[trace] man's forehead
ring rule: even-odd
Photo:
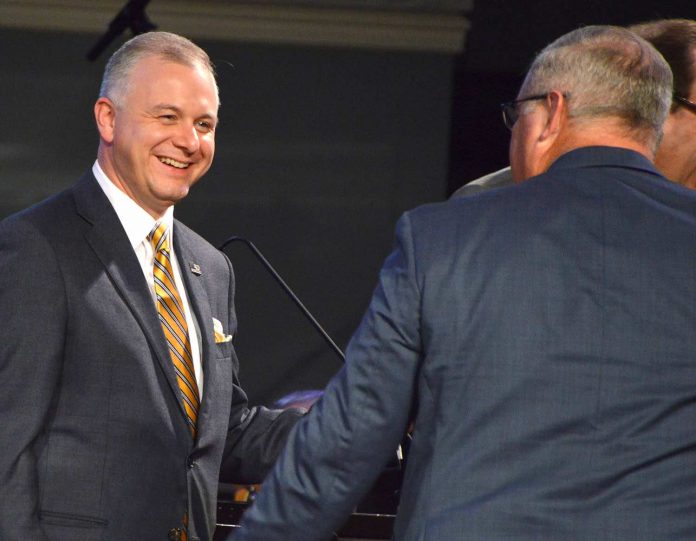
[[[167,81],[174,84],[182,84],[180,74],[188,75],[199,74],[203,80],[207,80],[216,98],[215,106],[217,111],[219,104],[219,95],[217,83],[213,73],[205,65],[198,62],[192,64],[170,60],[169,58],[152,55],[144,58],[134,67],[131,77],[132,81],[136,81],[141,77],[147,80],[153,79],[153,72],[158,71],[154,78],[160,83],[150,87],[148,94],[156,93],[156,90],[165,86]],[[168,68],[175,68],[167,76],[167,70]]]

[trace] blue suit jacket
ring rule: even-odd
[[[417,209],[400,219],[395,248],[384,264],[373,300],[347,351],[347,362],[310,414],[297,425],[235,541],[322,540],[345,519],[393,453],[415,408],[415,425],[394,535],[395,540],[587,540],[647,541],[696,538],[696,194],[666,180],[641,155],[625,149],[588,146],[558,158],[547,173],[516,186]]]
[[[0,347],[0,540],[5,541],[114,541],[167,539],[169,530],[180,527],[186,509],[189,513],[190,539],[210,540],[214,529],[218,479],[259,482],[270,467],[298,413],[250,409],[237,380],[238,364],[232,342],[215,343],[212,317],[221,321],[225,334],[235,334],[234,281],[230,260],[181,223],[175,221],[175,248],[200,337],[205,384],[195,443],[187,427],[179,391],[165,339],[142,270],[117,216],[90,172],[69,190],[0,223],[0,313],[4,314]],[[197,263],[200,273],[189,270]]]

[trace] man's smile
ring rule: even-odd
[[[163,163],[174,167],[180,169],[184,169],[188,168],[191,164],[178,161],[172,158],[168,157],[158,157],[159,161]]]

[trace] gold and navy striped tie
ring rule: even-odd
[[[163,328],[172,362],[174,366],[190,430],[195,439],[196,433],[196,425],[200,404],[199,391],[195,376],[193,360],[187,325],[181,298],[175,284],[174,275],[170,258],[169,235],[165,225],[161,223],[150,232],[148,237],[153,247],[154,253],[154,282],[158,315]]]

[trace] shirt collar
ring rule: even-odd
[[[160,219],[156,220],[111,181],[103,171],[97,160],[93,166],[92,171],[97,181],[116,212],[133,248],[141,244],[146,238],[156,223],[165,223],[169,233],[171,247],[173,243],[173,206],[169,207]]]

